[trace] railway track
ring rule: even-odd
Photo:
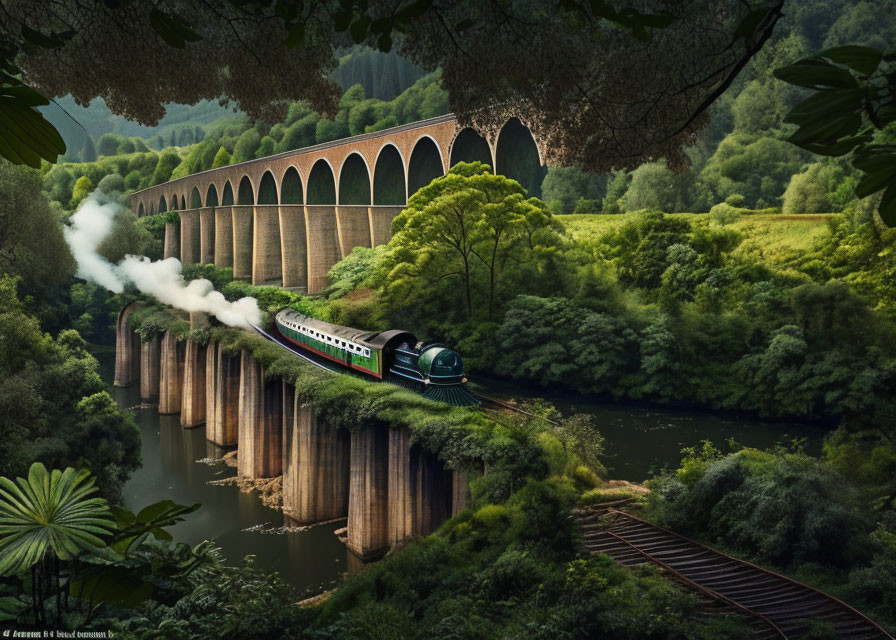
[[[895,640],[884,629],[856,610],[836,598],[784,576],[742,560],[731,557],[670,531],[647,522],[614,507],[605,507],[579,511],[578,518],[581,525],[586,549],[592,553],[606,554],[622,565],[651,563],[664,569],[675,582],[696,592],[704,607],[712,599],[721,613],[747,615],[757,638],[773,638],[796,639],[804,637],[810,627],[810,619],[830,624],[839,640]]]

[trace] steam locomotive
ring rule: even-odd
[[[465,387],[466,380],[460,355],[439,343],[422,344],[412,333],[401,330],[370,332],[324,322],[301,314],[291,309],[283,309],[275,315],[276,328],[283,338],[299,348],[366,376],[395,383],[421,392],[424,397],[458,406],[470,406],[480,403]]]

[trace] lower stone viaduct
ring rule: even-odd
[[[204,345],[191,340],[178,340],[170,331],[143,343],[127,321],[139,302],[120,311],[116,326],[114,386],[139,385],[142,402],[157,402],[160,414],[180,414],[181,427],[192,428],[206,424],[206,438],[221,447],[238,447],[238,477],[251,480],[282,476],[283,512],[301,526],[346,518],[343,540],[350,551],[363,560],[374,559],[404,539],[428,534],[470,503],[467,471],[446,469],[436,456],[411,442],[409,430],[370,425],[351,431],[328,426],[310,406],[299,403],[293,385],[281,380],[267,380],[261,365],[246,351],[231,355],[213,341]],[[209,322],[204,314],[189,314],[193,329]]]
[[[392,221],[412,194],[458,162],[479,160],[488,164],[497,172],[519,181],[531,195],[538,196],[545,171],[542,151],[529,131],[519,120],[511,119],[498,131],[484,134],[460,126],[453,115],[448,115],[194,174],[131,194],[130,207],[140,216],[176,210],[180,220],[166,224],[164,257],[178,257],[184,264],[199,263],[232,268],[235,278],[251,280],[252,284],[272,284],[317,294],[328,286],[327,272],[356,246],[372,247],[389,241]]]

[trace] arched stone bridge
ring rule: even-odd
[[[166,225],[165,257],[178,257],[185,263],[200,263],[233,268],[235,278],[250,279],[253,284],[274,284],[315,293],[328,287],[327,271],[357,246],[372,247],[389,241],[392,221],[412,194],[458,162],[480,160],[526,187],[530,195],[539,196],[545,170],[542,151],[526,127],[513,118],[499,130],[483,136],[472,129],[460,127],[452,114],[193,174],[130,195],[130,207],[140,216],[176,210],[181,222]]]

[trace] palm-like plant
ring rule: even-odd
[[[18,575],[30,569],[32,580],[32,599],[36,621],[39,614],[43,617],[43,587],[48,577],[54,582],[57,599],[59,594],[59,560],[69,560],[85,551],[105,546],[104,538],[116,528],[110,508],[104,499],[92,496],[96,489],[88,471],[68,468],[64,471],[54,470],[50,474],[42,463],[33,463],[26,478],[17,478],[17,484],[6,478],[0,477],[0,575]]]
[[[50,551],[61,560],[67,560],[85,550],[105,546],[102,536],[109,535],[116,526],[106,500],[98,497],[90,497],[96,490],[93,479],[86,470],[78,471],[68,467],[65,471],[54,470],[50,474],[40,462],[31,465],[27,479],[17,478],[18,486],[7,478],[0,478],[0,575],[19,574],[44,559]]]

